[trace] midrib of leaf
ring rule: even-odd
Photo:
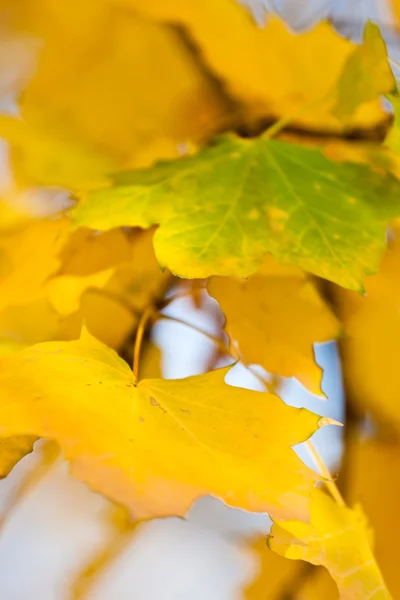
[[[216,455],[212,451],[209,446],[205,444],[197,437],[195,433],[190,430],[168,407],[168,406],[161,402],[159,396],[157,396],[157,401],[169,417],[197,444],[201,447],[214,459],[221,463],[221,459]],[[174,398],[174,395],[162,388],[158,388],[154,383],[154,380],[150,380],[152,381],[152,385],[150,389],[155,388],[161,395],[168,396]],[[142,386],[142,389],[146,389],[146,380],[141,381],[143,382],[139,382],[138,387]]]
[[[233,197],[233,199],[228,205],[228,209],[225,214],[221,221],[209,239],[203,247],[197,257],[200,258],[212,243],[219,234],[224,227],[226,223],[231,216],[237,223],[237,220],[233,214],[234,210],[237,206],[238,202],[242,197],[244,192],[245,187],[249,178],[251,172],[253,153],[247,153],[247,164],[244,168],[243,178],[242,179],[241,184],[237,192]]]

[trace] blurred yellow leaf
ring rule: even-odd
[[[271,549],[281,555],[291,559],[307,561],[315,565],[321,565],[327,568],[338,587],[340,598],[344,600],[365,600],[369,598],[376,600],[390,600],[391,597],[387,589],[370,547],[369,534],[365,518],[359,506],[352,509],[336,504],[332,498],[319,489],[314,489],[311,494],[311,523],[296,521],[279,521],[273,525],[268,543]]]
[[[107,180],[107,174],[119,167],[139,163],[143,165],[142,152],[146,153],[148,162],[160,157],[178,155],[177,144],[204,139],[219,126],[224,104],[211,81],[202,73],[180,35],[171,28],[156,24],[107,2],[85,3],[84,7],[76,2],[66,3],[55,0],[25,0],[18,6],[6,2],[6,12],[11,34],[15,30],[38,36],[42,40],[37,69],[20,99],[21,120],[9,117],[0,119],[0,134],[11,141],[14,170],[20,181],[63,186],[75,189],[103,185]]]
[[[60,318],[45,297],[41,297],[36,300],[22,304],[12,305],[5,308],[0,312],[0,337],[3,343],[1,349],[2,354],[18,350],[27,345],[45,341],[55,338],[59,330]]]
[[[93,336],[100,340],[112,349],[119,349],[123,344],[127,338],[134,330],[138,322],[137,318],[128,307],[119,301],[119,299],[110,297],[104,294],[104,290],[94,288],[85,290],[80,299],[80,307],[78,311],[70,315],[61,321],[59,333],[51,339],[74,340],[79,338],[83,323]]]
[[[291,579],[294,577],[298,567],[293,562],[270,551],[266,544],[266,535],[253,541],[251,547],[258,560],[258,573],[254,580],[248,587],[245,592],[245,596],[246,600],[275,600],[282,597],[283,592],[289,588]]]
[[[286,598],[288,594],[295,600],[338,600],[337,588],[332,579],[324,568],[320,567],[304,570],[308,566],[301,563],[294,562],[271,551],[267,546],[266,535],[253,541],[250,547],[255,552],[259,562],[259,570],[255,579],[245,591],[245,600],[274,600]]]
[[[60,263],[59,253],[66,240],[68,228],[68,221],[64,219],[33,221],[21,229],[3,233],[0,238],[0,310],[10,305],[22,304],[28,301],[32,301],[40,297],[46,280],[59,269]]]
[[[306,410],[289,407],[273,395],[229,386],[223,382],[228,368],[180,380],[149,379],[136,382],[127,364],[109,349],[86,333],[76,342],[51,342],[35,346],[1,359],[0,378],[0,395],[2,399],[0,436],[27,434],[58,440],[75,476],[113,499],[126,505],[137,518],[174,514],[184,515],[196,498],[205,494],[213,494],[231,505],[255,511],[271,511],[273,515],[307,517],[309,492],[318,476],[300,461],[290,446],[308,438],[320,426],[320,418]]]
[[[300,270],[280,265],[271,257],[267,257],[260,271],[246,280],[223,277],[212,277],[208,284],[208,291],[218,302],[226,318],[226,330],[239,344],[240,350],[247,362],[261,364],[267,371],[287,377],[295,377],[311,391],[318,394],[322,393],[320,387],[322,371],[315,361],[313,350],[313,342],[321,342],[333,339],[339,334],[339,324],[335,317],[320,296],[313,283]]]
[[[144,350],[141,355],[140,368],[140,379],[149,379],[162,378],[162,352],[160,348],[153,342],[149,342]]]
[[[59,339],[78,339],[83,322],[93,336],[115,349],[119,348],[137,325],[138,317],[148,304],[163,294],[171,275],[166,271],[162,271],[155,257],[152,243],[153,231],[137,231],[133,234],[124,233],[120,228],[103,234],[95,234],[87,230],[78,230],[65,251],[64,264],[60,274],[49,281],[46,290],[49,300],[60,316],[69,317],[62,322]]]
[[[51,304],[58,313],[63,316],[67,316],[73,312],[79,310],[81,297],[84,292],[91,288],[101,288],[105,286],[109,280],[112,274],[112,270],[108,269],[103,271],[97,272],[90,275],[83,276],[73,275],[61,275],[50,280],[46,286],[46,293]]]
[[[400,352],[400,281],[398,275],[400,267],[400,226],[395,224],[394,233],[377,275],[366,278],[364,282],[366,291],[364,296],[334,286],[333,291],[339,314],[343,324],[345,335],[341,343],[343,358],[343,371],[348,391],[363,411],[372,410],[375,416],[382,421],[390,422],[400,428],[400,406],[399,402],[400,388],[399,372]]]
[[[362,500],[363,508],[374,531],[374,552],[389,588],[394,598],[400,597],[400,585],[398,555],[397,550],[400,533],[400,515],[399,511],[400,493],[400,445],[396,443],[373,441],[356,443],[354,439],[348,449],[347,461],[349,465],[348,494],[350,501]]]
[[[62,266],[60,270],[60,274],[68,275],[83,276],[88,275],[114,267],[122,262],[130,260],[132,252],[132,236],[128,235],[123,229],[114,229],[100,234],[92,230],[84,228],[80,228],[72,232],[67,243],[62,251]]]
[[[4,272],[0,285],[0,354],[16,351],[27,345],[54,339],[78,339],[83,323],[94,336],[113,348],[119,348],[136,327],[139,315],[158,295],[162,296],[170,278],[169,273],[161,270],[155,258],[152,243],[153,231],[139,232],[125,232],[120,228],[100,235],[88,229],[79,229],[71,234],[66,220],[34,220],[24,228],[14,232],[4,233],[0,238],[0,265]]]
[[[385,59],[384,45],[379,42],[376,34],[366,37],[364,50],[336,33],[330,24],[323,22],[306,32],[300,34],[292,32],[285,23],[277,18],[269,18],[263,28],[258,27],[243,7],[233,0],[195,0],[185,3],[174,0],[151,2],[147,0],[119,0],[122,4],[158,21],[182,24],[197,43],[208,64],[225,82],[233,96],[237,96],[247,109],[247,117],[250,121],[265,116],[278,118],[294,114],[294,123],[303,128],[340,133],[350,128],[371,128],[387,119],[378,96],[389,90],[387,84],[389,68]],[[348,77],[349,69],[352,73],[352,87],[356,86],[358,94],[354,94],[352,115],[347,115],[344,122],[332,113],[337,101],[337,86]],[[375,87],[367,86],[365,80],[365,65],[373,49],[375,55],[374,68]],[[310,103],[310,108],[297,115],[298,109]],[[375,61],[377,49],[381,58],[380,62]]]
[[[37,439],[37,437],[30,435],[22,435],[20,436],[16,436],[0,438],[0,479],[1,479],[8,475],[15,465],[27,454],[32,451],[34,443]]]
[[[306,577],[304,582],[294,596],[294,600],[338,600],[338,590],[336,585],[326,569],[322,567],[318,567],[311,572],[309,577]]]

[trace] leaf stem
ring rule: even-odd
[[[154,310],[153,306],[148,306],[144,311],[139,322],[137,329],[134,347],[133,358],[133,373],[135,378],[138,379],[139,377],[139,370],[140,352],[143,339],[147,323],[152,316],[154,316]]]
[[[283,117],[271,125],[265,132],[262,137],[265,139],[270,139],[279,133],[295,120],[297,118],[324,101],[328,98],[329,94],[324,94],[323,96],[308,102],[302,104],[299,108],[288,115]]]
[[[339,506],[345,506],[344,500],[340,492],[338,487],[332,477],[328,468],[325,464],[323,460],[317,451],[313,443],[308,439],[305,444],[309,452],[321,474],[325,479],[325,484],[328,490],[331,494],[333,498]]]
[[[220,350],[225,354],[227,354],[236,360],[238,360],[240,356],[235,355],[227,344],[224,343],[223,340],[216,336],[205,331],[196,325],[190,323],[178,317],[169,316],[169,315],[160,314],[159,318],[164,320],[168,320],[188,327],[206,337],[217,345]]]

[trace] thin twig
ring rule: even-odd
[[[154,314],[154,309],[152,306],[148,306],[142,314],[140,321],[138,325],[136,335],[134,347],[133,358],[133,373],[135,378],[138,379],[139,377],[139,370],[140,352],[144,334],[146,329],[146,326],[149,320]]]
[[[161,314],[157,317],[162,320],[168,320],[188,327],[206,337],[217,345],[221,352],[230,356],[236,360],[238,360],[239,357],[233,354],[229,346],[225,344],[223,340],[216,336],[212,334],[207,332],[201,328],[194,324],[192,324],[178,317],[175,317],[168,315]]]
[[[265,139],[270,139],[275,136],[279,133],[299,117],[306,113],[317,105],[327,100],[330,94],[324,94],[323,96],[305,103],[301,105],[298,109],[294,111],[290,114],[283,117],[271,125],[265,132],[262,137]]]
[[[340,492],[338,487],[332,477],[329,470],[325,464],[323,460],[317,451],[313,443],[309,439],[305,443],[308,450],[315,463],[321,474],[325,479],[324,483],[326,487],[338,505],[343,507],[345,506],[345,502]]]

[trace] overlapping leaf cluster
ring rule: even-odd
[[[0,470],[4,477],[39,437],[57,440],[74,476],[127,508],[134,519],[185,514],[196,497],[211,493],[233,507],[269,513],[275,522],[262,554],[264,563],[260,578],[247,592],[248,598],[274,598],[286,592],[299,566],[285,559],[301,559],[326,568],[338,587],[321,570],[290,592],[293,598],[338,597],[358,600],[390,598],[380,567],[395,594],[397,573],[388,544],[395,545],[398,517],[389,531],[382,517],[382,505],[399,491],[385,462],[388,450],[377,440],[390,435],[391,465],[398,465],[399,407],[399,236],[400,199],[398,126],[381,97],[389,95],[397,118],[398,97],[384,42],[375,24],[367,23],[360,45],[344,39],[326,22],[298,35],[274,16],[261,29],[235,0],[152,1],[128,0],[81,4],[54,0],[0,1],[7,35],[16,39],[9,61],[14,69],[11,89],[1,91],[15,107],[0,114],[0,133],[8,142],[12,182],[4,185],[0,205]],[[308,411],[287,406],[274,391],[256,392],[226,384],[228,368],[212,370],[221,355],[261,366],[277,378],[294,377],[315,394],[321,395],[321,370],[314,360],[313,343],[339,339],[348,401],[357,424],[370,413],[379,436],[364,445],[356,426],[345,453],[350,482],[336,503],[321,486],[333,490],[329,474],[311,471],[292,449],[330,421]],[[139,354],[144,335],[158,318],[178,286],[199,308],[205,291],[217,302],[225,323],[216,342],[219,354],[207,373],[173,381],[147,375]],[[361,498],[377,534],[376,563],[369,527],[360,506],[350,507]],[[180,288],[178,277],[190,280]]]

